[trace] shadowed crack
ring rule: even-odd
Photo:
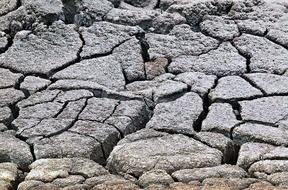
[[[245,80],[252,86],[257,89],[261,91],[264,96],[267,96],[267,93],[254,82],[246,76],[244,75],[240,76]]]

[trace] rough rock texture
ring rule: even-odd
[[[100,189],[147,190],[211,190],[281,190],[288,189],[288,97],[288,8],[287,0],[92,0],[0,0],[0,190],[96,190]]]
[[[31,31],[22,31],[16,34],[12,47],[7,51],[3,54],[0,55],[0,65],[4,66],[17,71],[30,74],[33,73],[49,75],[52,71],[61,67],[68,64],[73,61],[77,58],[77,53],[81,45],[81,41],[78,33],[74,30],[72,25],[65,25],[60,21],[58,22],[54,22],[48,29],[44,26],[40,26],[36,29],[36,33],[32,33]]]
[[[203,72],[206,74],[211,74],[219,76],[234,75],[238,75],[246,72],[246,62],[245,58],[238,54],[238,51],[232,46],[230,42],[224,42],[217,48],[211,48],[209,52],[194,56],[191,56],[187,53],[172,60],[172,62],[168,68],[169,72],[175,73],[192,72]]]
[[[130,143],[124,141],[115,147],[108,159],[108,169],[113,172],[131,174],[135,176],[141,176],[143,173],[152,169],[161,169],[166,171],[169,173],[182,169],[186,169],[198,167],[216,166],[221,164],[222,154],[220,151],[209,147],[196,140],[180,135],[170,135],[163,133],[159,133],[156,137],[148,131],[143,131],[143,136],[141,133],[138,139]],[[135,134],[131,134],[132,138]]]

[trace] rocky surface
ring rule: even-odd
[[[132,190],[144,189],[151,190],[219,189],[232,190],[288,190],[288,13],[288,3],[284,0],[126,0],[1,0],[0,5],[0,190],[81,190],[115,189]]]

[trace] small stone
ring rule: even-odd
[[[256,85],[264,91],[269,95],[274,95],[283,93],[288,93],[288,76],[282,76],[274,74],[262,73],[254,73],[250,74],[244,75],[249,79]]]
[[[191,91],[197,93],[201,96],[203,97],[206,93],[207,94],[210,89],[212,89],[215,84],[215,82],[217,78],[215,75],[206,75],[202,73],[198,72],[184,72],[186,73],[182,73],[176,76],[174,80],[183,82],[190,86],[191,87]]]
[[[145,172],[154,169],[158,169],[165,170],[168,174],[181,169],[191,169],[197,167],[206,167],[220,165],[222,158],[222,153],[216,149],[211,148],[205,145],[200,142],[182,135],[174,134],[176,135],[169,135],[167,134],[161,137],[151,137],[147,139],[139,140],[133,141],[135,142],[120,143],[114,148],[109,157],[107,167],[111,172],[120,173],[127,173],[139,177]],[[131,134],[132,137],[134,134]]]
[[[151,80],[160,75],[165,73],[167,71],[165,70],[168,65],[168,60],[165,58],[158,58],[153,61],[145,63],[145,68],[147,79]]]
[[[21,84],[20,87],[22,89],[24,89],[30,92],[30,94],[32,94],[47,87],[47,86],[52,83],[51,82],[50,80],[43,79],[39,77],[29,76],[27,76]]]
[[[22,169],[27,169],[29,164],[33,163],[33,158],[28,144],[11,135],[3,133],[0,133],[0,151],[1,149],[0,156],[0,160],[3,162],[10,162],[15,163]]]
[[[222,133],[227,136],[230,136],[230,133],[234,126],[241,122],[237,120],[236,116],[233,112],[233,109],[231,105],[227,103],[214,103],[209,107],[209,111],[206,118],[205,119],[202,124],[202,130],[205,131],[219,132]]]
[[[181,133],[184,134],[195,134],[193,127],[193,123],[197,120],[202,111],[203,111],[202,100],[197,94],[190,92],[173,101],[157,104],[155,108],[153,117],[151,119],[147,124],[146,127],[158,130]]]
[[[15,86],[23,76],[22,74],[14,73],[13,73],[7,69],[4,69],[0,68],[0,88],[2,88],[15,87]]]
[[[209,75],[225,76],[228,75],[237,75],[242,74],[246,72],[246,62],[245,58],[240,55],[239,54],[236,48],[232,46],[230,42],[224,42],[216,49],[214,48],[210,51],[204,52],[201,54],[192,56],[187,53],[176,58],[171,60],[172,61],[168,68],[168,71],[176,74],[186,72],[202,72]]]
[[[216,166],[214,167],[190,169],[186,169],[177,171],[172,174],[173,177],[177,179],[177,181],[187,183],[194,180],[201,181],[202,181],[207,178],[244,178],[248,175],[245,170],[237,166],[229,165],[224,165]]]
[[[285,117],[288,113],[288,97],[286,96],[276,96],[274,97],[265,97],[248,101],[241,101],[239,102],[241,107],[241,115],[244,121],[245,120],[249,120],[265,122],[273,124],[276,123]]]
[[[201,30],[209,35],[224,41],[231,40],[236,37],[240,35],[240,33],[236,24],[235,21],[223,18],[224,17],[210,16],[206,16],[205,18],[204,16],[204,21],[201,22],[200,25]]]
[[[169,184],[174,182],[173,178],[168,174],[167,173],[166,171],[162,170],[152,170],[147,172],[146,172],[142,175],[139,178],[138,182],[141,187],[146,187],[152,184],[158,184],[169,185]]]
[[[250,85],[247,81],[240,77],[236,76],[228,76],[220,79],[219,80],[217,85],[214,90],[213,88],[209,94],[209,98],[213,101],[220,100],[233,100],[249,98],[257,97],[262,95],[261,91],[257,89]]]
[[[0,89],[0,96],[1,98],[0,103],[0,107],[11,105],[16,103],[21,100],[25,98],[25,96],[23,92],[19,90],[17,90],[13,88],[6,88],[4,89]]]
[[[245,123],[238,126],[234,129],[232,134],[233,138],[234,141],[240,144],[247,142],[262,142],[275,145],[282,145],[287,146],[288,144],[288,132],[275,127],[268,126],[266,125],[249,123]]]

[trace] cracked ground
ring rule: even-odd
[[[288,2],[283,0],[63,0],[0,0],[0,190],[139,190],[288,190]]]

